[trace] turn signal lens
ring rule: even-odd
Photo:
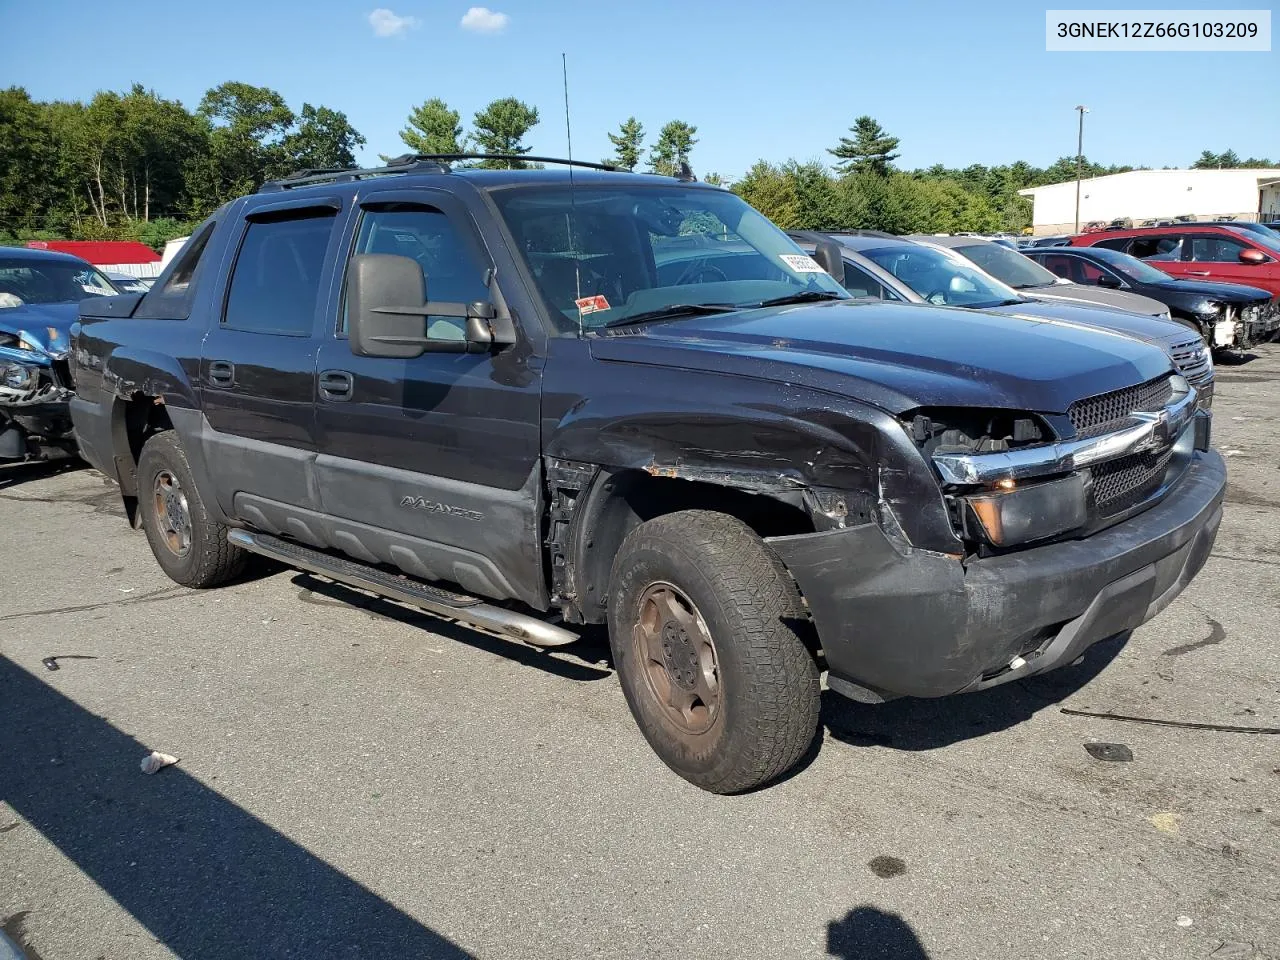
[[[1005,479],[997,482],[992,492],[969,495],[963,498],[971,517],[987,540],[995,546],[1009,546],[1048,538],[1084,525],[1087,521],[1087,501],[1084,474],[1076,473],[1060,479],[1017,488],[1013,480]]]

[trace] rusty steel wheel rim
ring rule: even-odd
[[[167,547],[175,556],[184,557],[191,551],[192,529],[187,498],[179,480],[170,471],[162,470],[154,480],[154,499],[158,529]]]
[[[691,736],[705,733],[715,724],[720,712],[722,697],[716,649],[709,630],[696,606],[681,589],[668,582],[654,582],[647,587],[639,598],[633,633],[634,646],[647,687],[652,697],[681,733]]]

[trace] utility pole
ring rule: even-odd
[[[1075,221],[1075,234],[1080,233],[1080,195],[1082,167],[1083,116],[1089,109],[1085,106],[1078,104],[1075,108],[1079,113],[1076,190]]]

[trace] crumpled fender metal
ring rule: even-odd
[[[66,331],[62,329],[56,324],[39,325],[39,320],[23,313],[15,318],[7,318],[2,315],[7,311],[0,311],[0,330],[15,337],[20,341],[24,341],[35,349],[27,351],[17,347],[0,348],[0,350],[11,349],[21,353],[29,353],[45,359],[38,365],[49,366],[53,359],[59,359],[66,356],[69,351],[69,342]]]
[[[899,424],[885,412],[854,400],[780,382],[641,366],[611,365],[609,379],[595,381],[555,416],[554,396],[546,397],[544,433],[546,456],[600,466],[612,472],[633,469],[655,476],[699,481],[770,497],[810,511],[839,514],[840,507],[818,492],[835,491],[851,495],[843,508],[850,524],[869,517],[870,509],[890,510],[905,536],[916,546],[945,551],[959,550],[940,491],[923,458]]]
[[[156,352],[123,345],[114,349],[107,360],[102,373],[103,385],[115,397],[126,400],[138,395],[158,398],[167,406],[197,409],[198,405],[195,390],[186,372],[175,358]]]
[[[31,366],[43,368],[49,368],[52,364],[52,358],[46,352],[25,350],[20,348],[0,346],[0,360]]]

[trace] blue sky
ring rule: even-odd
[[[231,0],[197,4],[143,0],[0,0],[0,33],[7,37],[0,63],[0,86],[23,85],[38,99],[87,99],[98,89],[123,89],[135,81],[194,108],[206,88],[231,79],[277,88],[296,111],[304,100],[342,110],[369,141],[362,161],[402,149],[398,133],[412,105],[437,95],[469,117],[493,98],[514,94],[538,107],[542,120],[527,140],[536,153],[565,154],[560,53],[568,52],[575,153],[581,159],[599,160],[611,151],[605,134],[633,113],[644,123],[651,143],[662,123],[675,117],[698,125],[694,171],[739,176],[757,159],[822,158],[857,115],[870,114],[901,141],[900,166],[991,164],[1023,159],[1041,166],[1075,151],[1075,103],[1086,103],[1085,154],[1095,161],[1159,166],[1189,164],[1205,148],[1280,159],[1280,53],[1047,53],[1044,9],[1067,7],[1067,2],[832,2],[780,3],[761,0],[657,0],[623,5],[591,0],[479,0],[506,19],[472,15],[470,23],[502,29],[465,30],[461,22],[473,0],[312,0],[308,3]],[[1161,7],[1240,8],[1251,4],[1166,3]],[[369,15],[378,7],[391,12],[377,18],[386,36],[377,36]],[[1150,7],[1134,0],[1114,8]]]

